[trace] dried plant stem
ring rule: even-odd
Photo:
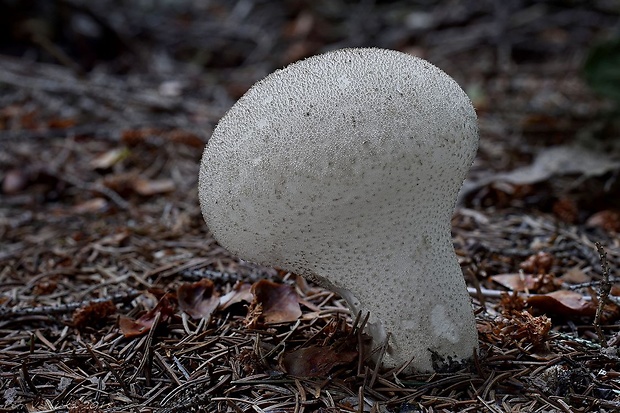
[[[601,318],[606,301],[607,302],[611,289],[611,284],[609,278],[609,265],[607,259],[607,255],[602,246],[599,242],[595,242],[595,245],[599,254],[603,276],[603,280],[601,282],[599,293],[599,300],[594,321],[594,327],[602,346],[607,348],[607,342],[601,327]]]

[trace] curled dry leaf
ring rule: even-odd
[[[214,289],[214,285],[212,281],[208,279],[202,279],[193,283],[185,283],[179,286],[177,290],[177,296],[179,308],[195,319],[209,318],[219,305],[219,295]]]
[[[119,319],[119,326],[121,331],[126,338],[129,338],[139,336],[149,331],[152,329],[159,313],[160,315],[159,322],[164,322],[174,315],[174,306],[171,298],[171,294],[165,294],[154,308],[135,320],[125,316],[121,316]]]
[[[532,307],[544,313],[553,314],[564,316],[595,316],[597,305],[591,301],[585,300],[582,294],[573,291],[563,290],[559,290],[547,294],[531,296],[527,298],[527,303]]]
[[[350,349],[350,346],[341,346],[334,345],[326,347],[314,346],[305,347],[285,354],[281,361],[281,366],[286,373],[296,376],[303,377],[314,377],[325,376],[335,367],[353,362],[358,356],[358,351]]]
[[[276,283],[266,280],[260,280],[252,285],[251,291],[254,296],[248,315],[249,319],[255,319],[267,323],[279,323],[295,321],[302,315],[297,294],[291,286]]]
[[[233,287],[233,289],[228,293],[220,297],[219,302],[219,307],[223,310],[237,303],[244,301],[250,303],[253,299],[253,295],[251,291],[251,287],[249,284],[237,282]]]

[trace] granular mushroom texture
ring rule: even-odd
[[[348,303],[353,313],[371,312],[367,327],[376,348],[389,338],[389,347],[382,361],[385,367],[401,366],[413,360],[408,368],[431,372],[449,363],[471,359],[478,343],[470,301],[451,241],[450,222],[458,191],[476,153],[478,142],[476,114],[467,96],[453,79],[427,61],[396,51],[377,49],[344,49],[306,59],[275,72],[253,86],[220,121],[204,152],[199,177],[199,193],[204,219],[220,244],[243,259],[279,267],[303,275],[340,294]]]

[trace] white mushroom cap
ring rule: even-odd
[[[368,329],[378,347],[390,333],[389,348],[382,362],[387,368],[413,361],[408,370],[432,371],[444,362],[459,362],[471,358],[477,346],[477,335],[470,300],[452,244],[450,221],[460,187],[477,151],[478,135],[475,112],[467,96],[453,79],[427,61],[396,51],[368,48],[339,50],[303,60],[273,73],[254,85],[220,121],[204,151],[199,178],[199,193],[203,215],[212,233],[222,246],[244,259],[289,270],[305,276],[344,296],[355,315],[359,310],[372,313]]]

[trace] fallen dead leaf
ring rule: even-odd
[[[147,312],[136,320],[132,320],[131,318],[124,316],[119,317],[119,327],[125,338],[137,337],[151,330],[159,313],[159,322],[166,322],[174,313],[174,307],[170,294],[165,294],[153,309]]]
[[[276,283],[266,280],[260,280],[252,285],[251,289],[254,299],[251,304],[248,316],[266,323],[279,323],[295,321],[302,315],[298,297],[294,289],[290,286]]]
[[[607,153],[598,152],[577,146],[567,145],[565,146],[553,146],[540,151],[530,165],[524,166],[505,173],[490,173],[476,180],[469,180],[465,182],[458,199],[463,199],[470,193],[490,184],[503,182],[522,185],[533,184],[546,181],[555,176],[577,175],[581,178],[585,178],[602,175],[609,172],[620,170],[620,162]]]
[[[104,323],[108,317],[116,312],[116,307],[112,301],[107,301],[103,302],[98,302],[89,304],[74,311],[72,318],[72,322],[75,328],[82,330],[87,327],[93,327],[98,326]]]
[[[212,281],[205,278],[193,283],[185,283],[179,286],[177,290],[177,298],[180,309],[195,319],[205,318],[209,318],[219,305],[219,296],[214,289],[214,285]]]
[[[592,281],[591,277],[584,272],[581,268],[577,267],[573,267],[567,271],[560,277],[561,281],[566,283],[573,284],[579,284],[586,283]]]
[[[220,297],[219,301],[219,305],[220,309],[224,310],[234,304],[244,301],[250,303],[253,299],[253,295],[251,291],[251,285],[246,283],[237,282],[233,287],[233,289],[228,293]]]
[[[281,366],[285,372],[291,375],[302,377],[313,377],[326,376],[333,368],[350,363],[357,359],[359,353],[355,350],[349,350],[347,346],[338,346],[334,345],[329,347],[312,346],[301,348],[284,355],[281,361]]]
[[[564,316],[593,316],[596,312],[597,305],[591,301],[587,301],[580,293],[566,290],[560,290],[546,294],[530,296],[526,300],[530,306],[542,312],[549,314],[554,314]]]
[[[560,283],[552,274],[541,274],[537,275],[516,273],[510,273],[508,274],[499,274],[490,277],[493,281],[513,291],[522,292],[546,293],[555,290],[559,287]]]

